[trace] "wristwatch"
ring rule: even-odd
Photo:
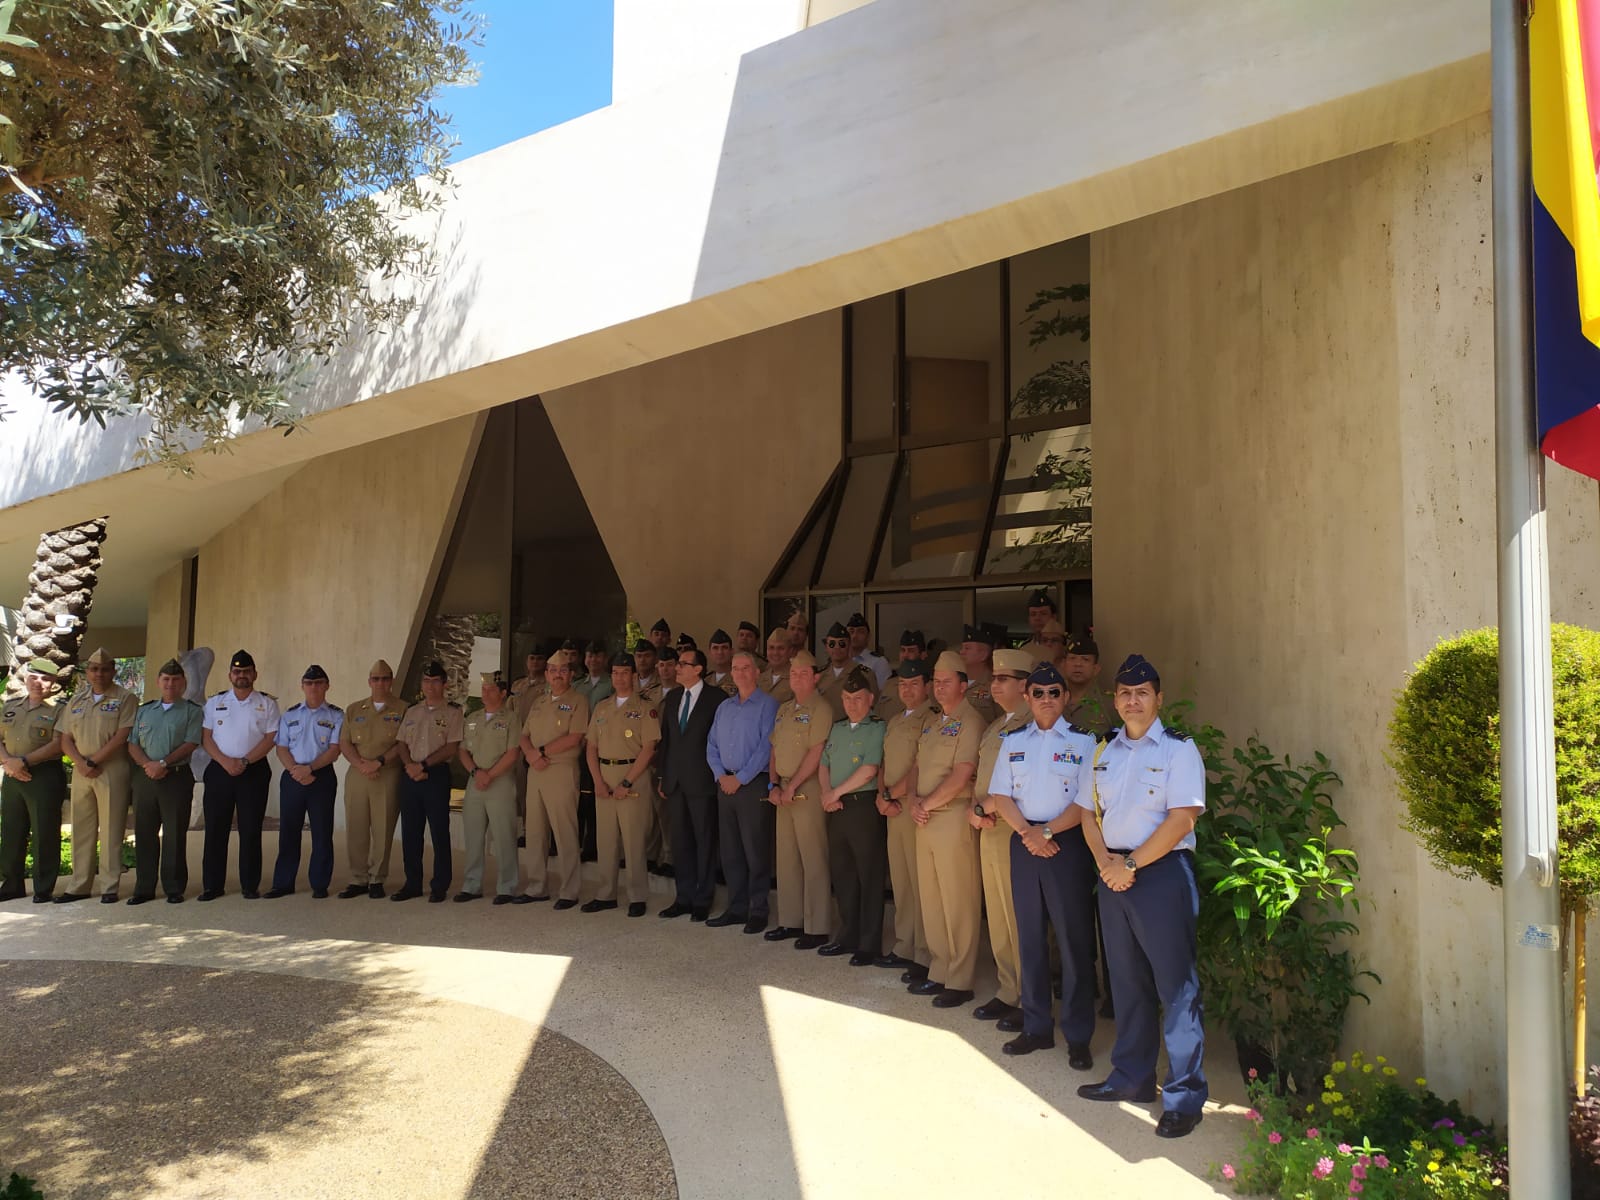
[[[538,755],[540,757],[546,757],[545,751],[545,747],[541,745],[537,747]]]
[[[987,817],[988,815],[981,802],[975,801],[973,805],[974,812],[980,817]]]
[[[1039,827],[1043,838],[1047,841],[1053,841],[1055,833],[1047,823]]]
[[[1138,866],[1132,854],[1129,854],[1123,857],[1123,866],[1131,873],[1136,873]]]
[[[631,779],[625,778],[620,782],[621,788],[625,790],[631,790],[633,783]]]

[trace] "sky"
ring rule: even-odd
[[[472,6],[485,19],[482,43],[473,53],[480,79],[474,87],[446,90],[439,96],[439,105],[452,114],[459,144],[452,158],[458,161],[608,105],[611,95],[613,0],[473,0]]]

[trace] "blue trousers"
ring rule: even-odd
[[[329,765],[315,772],[310,785],[302,785],[286,772],[280,774],[280,827],[279,850],[274,866],[272,887],[276,890],[294,891],[299,871],[302,847],[301,835],[308,816],[311,830],[311,850],[307,879],[314,891],[326,891],[331,881],[333,866],[333,827],[337,779],[333,766]]]
[[[1196,961],[1197,888],[1191,852],[1174,851],[1138,871],[1134,885],[1125,892],[1100,889],[1099,904],[1116,1013],[1117,1033],[1111,1056],[1113,1071],[1107,1082],[1112,1087],[1136,1092],[1154,1086],[1160,1035],[1164,1039],[1170,1068],[1162,1093],[1164,1110],[1198,1114],[1209,1095],[1203,1068],[1204,1036],[1202,1007]]]
[[[1011,879],[1021,973],[1020,992],[1024,1033],[1043,1038],[1052,1034],[1052,986],[1048,931],[1053,925],[1061,955],[1062,986],[1061,1029],[1068,1044],[1089,1044],[1096,1027],[1094,893],[1098,874],[1080,829],[1075,827],[1054,838],[1059,852],[1047,859],[1033,855],[1015,834],[1010,841]]]
[[[401,827],[402,856],[406,889],[420,889],[422,885],[424,825],[429,835],[434,855],[434,868],[429,890],[438,893],[447,893],[453,878],[449,817],[450,787],[450,767],[442,763],[428,768],[425,779],[419,783],[402,771],[399,783],[399,807]]]

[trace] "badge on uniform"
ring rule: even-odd
[[[810,714],[806,712],[797,712],[793,718],[796,723],[803,724],[810,724]]]
[[[1026,761],[1026,753],[1021,751],[1014,751],[1009,753],[1008,757],[1008,761],[1012,763],[1020,763]]]
[[[624,731],[625,738],[633,738],[635,735],[633,729],[628,729]]]

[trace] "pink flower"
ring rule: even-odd
[[[1337,1145],[1338,1152],[1342,1155],[1349,1155],[1352,1151],[1352,1147],[1347,1143],[1342,1142]]]
[[[1332,1159],[1328,1157],[1322,1157],[1317,1162],[1313,1172],[1314,1179],[1325,1179],[1331,1174],[1334,1168],[1334,1164]]]
[[[1245,1115],[1252,1121],[1258,1123],[1262,1122],[1262,1115],[1256,1110],[1250,1107]]]
[[[1281,1133],[1277,1131],[1271,1131],[1268,1136],[1269,1144],[1276,1145],[1280,1144],[1283,1140]]]
[[[1376,1157],[1375,1162],[1379,1169],[1388,1169],[1389,1165],[1389,1161],[1386,1155],[1380,1153]]]
[[[1258,1078],[1258,1072],[1256,1068],[1250,1068],[1248,1071],[1248,1078],[1253,1080]]]
[[[1364,1179],[1367,1174],[1367,1167],[1358,1161],[1351,1169],[1353,1179]]]
[[[1364,1189],[1364,1185],[1358,1180],[1353,1179],[1349,1185],[1349,1193],[1353,1195],[1361,1193]]]
[[[1227,1180],[1231,1181],[1235,1179],[1236,1175],[1236,1170],[1232,1164],[1224,1164],[1221,1169],[1223,1177]]]
[[[1320,1136],[1320,1131],[1318,1127],[1313,1126],[1306,1129],[1305,1134],[1306,1138],[1310,1140],[1317,1140]]]

